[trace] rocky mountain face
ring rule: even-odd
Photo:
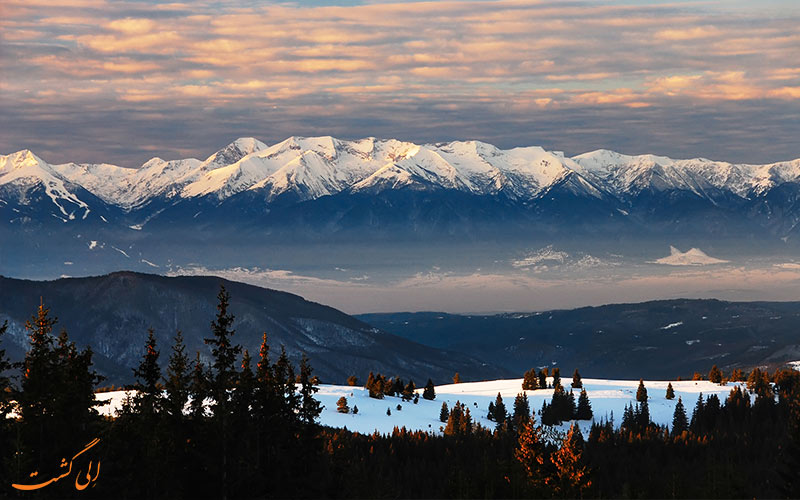
[[[510,374],[505,370],[482,362],[472,357],[425,346],[382,331],[330,307],[307,301],[296,295],[210,277],[169,277],[128,272],[118,272],[104,276],[46,281],[28,281],[0,277],[0,321],[9,320],[9,331],[2,343],[14,359],[22,359],[27,343],[25,321],[35,313],[41,299],[58,319],[57,330],[64,328],[79,346],[91,346],[94,351],[96,368],[108,378],[106,384],[132,382],[132,370],[140,361],[148,328],[154,328],[161,354],[160,362],[166,365],[175,332],[181,329],[191,358],[199,351],[202,359],[208,362],[210,351],[202,339],[211,336],[210,325],[215,316],[219,286],[223,284],[231,295],[230,311],[235,315],[235,340],[257,358],[263,333],[268,335],[272,356],[277,357],[282,344],[296,365],[304,352],[308,355],[316,374],[327,383],[344,383],[348,376],[355,375],[363,382],[372,370],[391,376],[398,375],[423,383],[429,376],[438,382],[447,382],[455,372],[472,379],[495,378]]]

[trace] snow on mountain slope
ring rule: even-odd
[[[67,181],[48,164],[28,150],[23,150],[16,153],[0,157],[0,192],[6,201],[12,199],[22,205],[29,205],[31,201],[30,197],[32,191],[39,187],[43,188],[46,195],[58,209],[58,213],[52,215],[65,221],[74,219],[76,215],[76,209],[80,209],[77,217],[86,218],[90,210],[87,204],[70,191],[67,186]]]
[[[495,423],[487,419],[488,406],[500,393],[508,409],[512,408],[515,396],[521,392],[522,379],[509,379],[436,386],[436,399],[429,401],[420,397],[417,404],[402,401],[400,397],[370,398],[364,387],[340,386],[323,384],[315,396],[324,406],[319,422],[323,425],[364,433],[378,432],[389,435],[395,427],[439,433],[444,425],[438,418],[443,401],[450,409],[458,402],[465,404],[470,410],[473,421],[493,430]],[[671,426],[675,406],[680,396],[691,418],[691,410],[701,392],[705,398],[715,393],[723,402],[736,384],[721,385],[706,381],[671,381],[676,398],[668,401],[665,397],[668,381],[644,381],[649,397],[648,404],[652,420],[657,424]],[[625,406],[634,403],[639,381],[594,379],[583,378],[583,383],[591,403],[595,419],[613,420],[615,427],[620,425]],[[97,400],[111,402],[107,405],[101,406],[100,411],[105,415],[112,415],[121,408],[126,392],[117,391],[96,394]],[[550,402],[554,389],[539,389],[526,392],[530,408],[535,412],[541,408],[544,401]],[[345,414],[337,412],[337,402],[340,397],[345,397],[352,412]],[[577,421],[584,435],[588,436],[591,421]],[[570,423],[566,422],[555,428],[565,432]],[[359,413],[353,414],[352,409],[357,406]],[[741,389],[746,390],[742,382]]]
[[[65,199],[82,206],[65,182],[81,187],[111,205],[130,211],[146,206],[153,199],[166,199],[173,203],[192,198],[211,196],[220,201],[247,190],[262,192],[267,202],[285,193],[294,193],[299,200],[313,199],[349,190],[374,192],[410,186],[456,190],[480,196],[503,194],[514,200],[529,201],[543,196],[557,188],[582,197],[611,197],[627,203],[644,191],[687,191],[713,202],[723,193],[731,193],[741,198],[758,196],[783,183],[800,182],[800,159],[765,165],[745,165],[699,159],[679,160],[653,155],[630,156],[606,150],[599,150],[568,158],[558,152],[549,152],[539,147],[522,147],[506,150],[478,141],[466,141],[421,145],[401,141],[369,138],[349,142],[323,135],[319,137],[291,137],[270,147],[253,138],[238,139],[204,160],[190,159],[166,161],[155,157],[136,170],[105,164],[77,164],[49,165],[26,151],[3,157],[2,184],[42,181],[54,199]],[[25,165],[26,173],[11,165]],[[64,208],[62,215],[72,213]]]
[[[686,252],[682,252],[673,246],[671,246],[669,256],[655,260],[653,263],[676,266],[698,266],[726,263],[730,261],[711,257],[701,250],[697,248],[692,248]]]

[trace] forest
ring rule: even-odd
[[[800,498],[800,372],[783,368],[771,374],[758,369],[730,374],[731,379],[747,380],[746,391],[735,386],[724,401],[715,395],[677,404],[672,426],[656,425],[649,417],[646,388],[640,383],[636,404],[627,407],[619,422],[596,420],[585,437],[576,425],[561,434],[550,425],[564,421],[591,419],[591,405],[583,390],[579,399],[566,395],[559,376],[549,372],[554,398],[539,411],[529,409],[523,390],[547,384],[548,373],[528,371],[510,412],[500,397],[489,407],[493,429],[475,423],[467,406],[442,404],[443,433],[396,429],[390,435],[364,434],[319,425],[320,404],[314,397],[319,382],[305,356],[295,368],[283,348],[273,349],[265,333],[259,353],[250,353],[235,343],[234,317],[229,310],[229,293],[220,288],[216,315],[208,334],[209,362],[188,354],[180,331],[167,352],[162,352],[150,330],[135,374],[135,389],[114,418],[99,415],[94,393],[103,382],[93,368],[91,347],[79,349],[63,329],[58,335],[55,316],[42,304],[26,325],[31,345],[22,363],[9,362],[2,347],[5,325],[0,325],[0,495],[12,498],[323,498],[714,498]],[[414,384],[370,373],[366,384],[372,398],[392,393],[408,398],[419,397]],[[424,399],[436,398],[430,379],[423,392]],[[571,386],[580,389],[580,374],[575,370]],[[159,361],[163,355],[169,360],[163,373]],[[715,366],[709,376],[724,378]]]

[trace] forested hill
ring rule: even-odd
[[[520,373],[533,366],[579,367],[594,376],[613,378],[638,378],[642,376],[665,379],[707,372],[709,366],[716,364],[726,371],[756,366],[773,365],[800,358],[800,302],[737,302],[679,299],[531,313],[510,313],[494,315],[452,315],[438,312],[370,314],[356,316],[369,324],[405,338],[438,348],[449,349],[477,356]]]
[[[15,360],[21,359],[28,338],[24,324],[36,311],[41,297],[53,316],[58,317],[57,331],[63,328],[79,346],[90,345],[95,353],[94,359],[97,370],[108,378],[106,384],[132,382],[132,369],[140,361],[148,328],[154,328],[159,347],[167,353],[177,329],[183,332],[188,352],[193,356],[197,350],[206,361],[210,351],[202,339],[210,336],[210,324],[216,313],[217,294],[222,283],[231,295],[230,311],[235,315],[235,341],[256,355],[265,331],[276,350],[283,343],[293,363],[297,364],[303,351],[308,355],[318,376],[325,382],[344,382],[348,376],[355,375],[364,381],[370,370],[413,378],[430,377],[437,381],[448,381],[456,371],[471,379],[495,378],[510,375],[506,370],[487,365],[471,357],[425,346],[381,331],[333,308],[308,301],[297,295],[229,281],[216,277],[169,277],[129,272],[117,272],[99,277],[68,278],[51,281],[30,281],[0,277],[0,323],[8,319],[9,329],[4,346]]]

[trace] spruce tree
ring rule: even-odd
[[[535,368],[532,368],[527,371],[524,374],[522,385],[522,390],[533,390],[537,389],[538,385],[538,379]]]
[[[547,381],[548,372],[547,368],[544,368],[539,372],[538,377],[538,387],[542,389],[548,388]]]
[[[300,365],[300,390],[301,402],[299,415],[302,422],[306,425],[314,425],[322,410],[322,404],[312,396],[319,390],[316,384],[316,378],[312,374],[312,370],[307,356],[303,352]]]
[[[193,364],[189,388],[189,392],[191,397],[190,406],[190,414],[193,420],[200,421],[205,415],[205,400],[208,395],[208,379],[205,367],[201,360],[199,350]]]
[[[337,400],[337,412],[339,413],[348,414],[350,411],[350,407],[349,409],[347,398],[343,396]]]
[[[354,375],[350,375],[347,380],[347,384],[350,386],[356,386],[358,383],[358,378]]]
[[[433,383],[431,379],[429,378],[424,388],[423,392],[422,397],[427,400],[434,400],[436,396],[435,392],[435,388]]]
[[[552,373],[551,373],[553,380],[553,386],[555,389],[556,385],[561,385],[560,371],[560,368],[556,368],[558,367],[552,369]]]
[[[228,312],[230,297],[223,284],[218,294],[217,316],[211,324],[212,338],[204,338],[204,342],[212,347],[212,369],[210,383],[211,396],[214,400],[213,410],[215,418],[222,420],[229,411],[229,405],[230,397],[229,390],[233,388],[236,380],[236,373],[235,364],[241,352],[241,346],[232,344],[232,337],[236,331],[232,328],[234,316]]]
[[[702,430],[704,417],[703,415],[705,407],[702,393],[700,393],[693,412],[691,419],[689,428],[692,432],[696,434],[700,434]]]
[[[591,420],[593,416],[592,408],[586,390],[582,389],[579,396],[577,405],[576,416],[576,420]]]
[[[136,381],[135,388],[137,392],[134,398],[134,408],[135,412],[146,417],[152,417],[161,412],[162,392],[160,384],[161,372],[158,362],[160,354],[157,348],[156,341],[153,329],[149,327],[147,338],[145,344],[145,351],[137,368],[133,371]]]
[[[459,373],[457,372],[456,372],[453,377],[453,384],[457,384],[461,383],[461,378]]]
[[[12,369],[14,365],[10,361],[6,356],[6,349],[0,349],[0,428],[5,427],[7,415],[11,412],[13,403],[12,404],[11,389],[12,389],[10,377],[7,376],[8,371]],[[2,346],[3,337],[7,330],[7,321],[0,325],[0,346]],[[5,436],[0,432],[0,440]],[[4,444],[1,440],[0,444]]]
[[[643,382],[643,379],[640,379],[639,385],[637,389],[636,396],[636,401],[640,402],[646,402],[648,397],[647,392],[647,391]]]
[[[416,387],[413,380],[409,380],[408,384],[402,389],[401,394],[403,401],[409,401],[413,399],[415,393]]]
[[[185,345],[181,331],[177,331],[173,341],[172,351],[166,370],[166,376],[164,380],[164,386],[166,390],[166,399],[164,402],[166,410],[174,419],[181,420],[183,417],[183,411],[188,401],[191,380],[191,376],[188,356],[185,351]]]
[[[583,387],[582,383],[581,376],[577,368],[576,368],[573,374],[573,378],[572,387],[578,389],[576,388],[581,388]]]
[[[354,415],[358,414],[359,410],[357,406],[358,405],[354,405],[352,412]]]
[[[507,410],[500,393],[498,392],[494,405],[493,419],[496,423],[496,428],[499,429],[503,428],[505,426],[507,415]]]
[[[591,486],[590,473],[583,457],[584,441],[578,425],[572,424],[558,451],[552,455],[551,460],[557,473],[549,479],[549,484],[558,495],[567,498],[577,498],[582,497],[583,491]]]
[[[526,473],[529,484],[536,489],[540,489],[544,486],[547,479],[547,468],[549,461],[545,453],[545,443],[541,432],[541,428],[534,425],[532,420],[524,425],[520,433],[515,453],[515,457],[522,466]]]
[[[718,365],[713,365],[710,371],[708,376],[708,380],[714,383],[718,384],[722,382],[723,375],[721,371],[717,366]]]
[[[674,412],[672,424],[672,435],[678,435],[687,430],[689,425],[686,413],[684,406],[680,397],[679,396]]]
[[[446,402],[443,402],[441,408],[440,412],[439,419],[443,423],[448,421],[449,415],[450,413],[447,406]]]
[[[514,401],[513,410],[513,418],[514,430],[521,431],[526,424],[531,420],[530,407],[527,396],[524,392],[517,395]]]
[[[675,395],[674,390],[670,382],[668,385],[666,391],[666,396],[665,396],[667,400],[671,400],[675,398]]]

